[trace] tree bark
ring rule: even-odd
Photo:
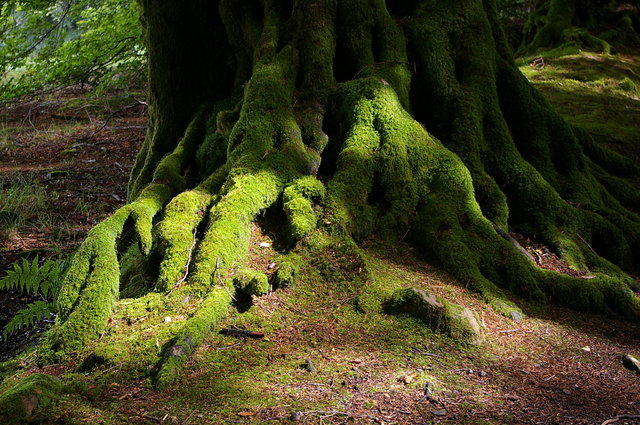
[[[117,295],[140,297],[153,292],[164,294],[162,308],[171,309],[189,299],[202,300],[183,308],[189,318],[164,346],[157,372],[157,387],[171,385],[183,363],[227,310],[236,292],[264,286],[259,275],[253,284],[235,286],[224,271],[243,262],[249,247],[252,223],[260,212],[282,210],[286,219],[290,252],[302,252],[309,235],[320,233],[350,245],[372,234],[407,240],[506,315],[518,310],[503,291],[589,311],[638,317],[640,307],[627,272],[637,272],[640,248],[637,186],[627,183],[633,197],[618,200],[601,184],[609,169],[637,177],[638,166],[595,145],[588,135],[563,121],[517,70],[498,21],[493,0],[420,1],[346,0],[233,0],[182,2],[163,0],[141,0],[149,57],[151,124],[130,179],[130,203],[93,229],[75,257],[58,301],[61,314],[42,351],[44,359],[55,359],[81,347],[104,330]],[[540,270],[495,231],[494,225],[505,231],[516,230],[551,246],[575,267],[597,273],[596,279],[584,280]],[[299,256],[287,270],[299,268]]]
[[[565,48],[584,49],[601,52],[608,54],[614,49],[624,51],[629,48],[635,48],[640,47],[640,39],[637,34],[640,29],[639,10],[640,4],[636,1],[621,3],[616,1],[608,0],[592,0],[584,1],[577,3],[573,0],[548,0],[535,12],[531,15],[525,27],[525,36],[523,44],[519,50],[519,54],[533,54],[541,51],[558,48]]]

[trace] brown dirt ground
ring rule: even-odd
[[[22,257],[60,257],[73,251],[83,239],[89,229],[125,202],[126,186],[136,151],[144,137],[146,126],[146,106],[132,97],[115,95],[105,100],[81,97],[84,93],[80,88],[71,88],[43,100],[0,106],[0,129],[11,129],[0,141],[0,177],[5,181],[23,177],[46,189],[46,201],[49,206],[46,219],[37,216],[9,233],[0,233],[0,271]],[[0,328],[4,326],[16,312],[34,299],[14,292],[0,291]],[[0,361],[6,359],[15,348],[36,337],[41,328],[3,340],[0,334]]]
[[[525,307],[526,318],[516,323],[489,310],[479,297],[452,283],[447,277],[409,253],[411,249],[405,245],[381,249],[374,240],[367,248],[376,259],[403,271],[414,280],[453,301],[479,311],[488,330],[491,355],[479,355],[451,344],[425,341],[424,345],[406,347],[406,361],[402,368],[386,365],[384,348],[377,344],[373,335],[350,335],[349,324],[331,320],[331,306],[344,306],[353,301],[333,291],[313,305],[303,306],[287,304],[288,290],[274,292],[254,301],[259,314],[283,314],[287,325],[267,337],[275,343],[266,348],[260,340],[234,340],[214,334],[191,361],[185,381],[191,383],[210,378],[205,369],[207,354],[221,349],[231,354],[260,353],[244,360],[248,369],[289,357],[312,358],[320,373],[307,381],[275,384],[270,391],[309,402],[309,406],[334,405],[338,399],[344,400],[338,408],[300,410],[299,424],[369,424],[602,424],[618,415],[640,415],[640,376],[621,367],[620,354],[640,352],[640,329],[637,324],[603,317],[589,316],[558,308]],[[119,106],[65,108],[65,101],[79,97],[73,90],[54,100],[0,108],[0,121],[7,127],[20,127],[1,148],[1,174],[33,173],[46,188],[59,194],[50,204],[56,215],[55,228],[26,226],[0,242],[0,269],[5,268],[27,250],[45,255],[72,252],[90,228],[124,202],[126,181],[137,149],[144,137],[145,107],[131,98]],[[169,404],[170,400],[183,394],[181,387],[159,392],[149,389],[145,378],[112,384],[98,395],[102,403],[116,402],[118,412],[132,424],[202,424],[221,423],[211,417],[211,412]],[[246,411],[225,419],[224,423],[289,423],[292,410],[285,404]],[[409,385],[413,375],[426,367],[452,379],[432,399],[424,398],[424,389]],[[548,249],[531,241],[522,244],[553,262],[547,267],[561,270],[564,266]],[[4,292],[0,301],[5,317],[27,300]],[[268,268],[269,256],[255,249],[254,262]],[[56,376],[66,370],[67,366],[54,365],[43,370]],[[317,309],[326,309],[328,317],[309,319]],[[313,336],[314,344],[302,345],[301,336]],[[321,371],[327,367],[341,371],[328,377]],[[619,419],[616,424],[640,423],[639,419]],[[443,360],[455,352],[456,365]],[[68,173],[51,173],[62,169]]]

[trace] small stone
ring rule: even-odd
[[[488,375],[487,374],[485,371],[481,371],[478,373],[480,377],[484,377]]]
[[[587,352],[591,352],[591,348],[588,346],[584,346],[586,347],[582,347],[581,350]]]
[[[522,313],[516,311],[512,311],[511,314],[512,321],[513,320],[517,322],[521,321],[523,318],[523,317]]]
[[[516,401],[520,399],[520,397],[516,395],[507,395],[506,398],[507,400]]]
[[[446,409],[442,409],[440,410],[432,411],[432,413],[434,416],[443,417],[447,415],[447,411]]]
[[[164,322],[166,323],[170,323],[172,321],[171,317],[167,316],[164,318]]]
[[[639,372],[640,372],[640,361],[634,356],[630,354],[625,354],[622,358],[622,362],[624,367],[632,371]]]
[[[563,389],[562,392],[567,395],[570,395],[571,393],[571,391],[567,389]]]
[[[317,371],[317,370],[314,365],[310,359],[305,359],[305,363],[301,366],[304,368],[309,372],[312,373],[316,373]]]
[[[179,345],[175,345],[177,346],[172,346],[167,349],[165,353],[166,358],[173,357],[177,358],[186,354],[188,352],[187,351],[184,346]]]
[[[269,248],[271,245],[267,242],[261,242],[259,246],[264,249],[265,248]]]
[[[303,413],[301,412],[292,412],[290,416],[290,420],[295,421],[299,421],[303,419]]]
[[[274,262],[272,262],[268,264],[267,268],[270,270],[272,270],[274,267],[275,269],[276,263]]]

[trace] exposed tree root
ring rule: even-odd
[[[593,175],[606,173],[583,154],[590,140],[564,123],[518,73],[496,24],[492,2],[468,1],[468,8],[443,2],[419,2],[403,15],[404,33],[389,14],[384,1],[358,2],[316,0],[288,9],[278,1],[266,1],[256,10],[225,1],[219,4],[226,29],[253,28],[253,32],[229,33],[229,41],[237,55],[236,94],[210,108],[201,108],[172,152],[157,162],[153,179],[143,186],[154,155],[146,149],[132,177],[134,200],[93,229],[75,256],[59,300],[60,315],[41,353],[47,361],[81,348],[102,333],[121,289],[118,238],[132,226],[139,249],[134,259],[157,270],[146,290],[166,294],[167,310],[187,298],[200,300],[194,308],[183,307],[189,317],[164,344],[155,379],[156,386],[163,389],[175,382],[184,363],[228,310],[236,290],[258,295],[268,288],[265,276],[245,271],[231,279],[225,271],[244,263],[250,244],[252,222],[266,209],[282,209],[288,225],[287,247],[311,235],[338,239],[348,246],[375,232],[397,239],[400,234],[502,313],[516,317],[521,314],[503,290],[536,300],[547,300],[580,310],[639,317],[640,303],[630,289],[631,280],[618,266],[630,271],[636,267],[640,245],[640,220]],[[589,281],[540,270],[503,238],[511,227],[553,246],[575,267],[593,271],[597,277]],[[274,278],[281,287],[291,284],[303,261],[297,254],[287,253]],[[392,299],[394,293],[383,293],[377,307]],[[308,42],[316,49],[321,60],[304,49]],[[612,156],[605,161],[593,159],[600,165],[621,160]],[[171,119],[169,112],[158,112],[157,119]],[[149,137],[160,137],[157,122]],[[410,72],[409,59],[415,62],[415,76]],[[578,208],[566,201],[576,201],[586,206]],[[250,25],[261,20],[260,32]]]

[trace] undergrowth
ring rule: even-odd
[[[42,184],[32,175],[22,176],[6,175],[0,177],[0,217],[0,240],[7,237],[7,235],[29,225],[37,225],[46,221],[51,215],[47,207],[47,199],[54,194],[48,194]]]
[[[15,315],[5,326],[3,330],[3,337],[5,341],[10,334],[34,326],[42,320],[49,319],[57,313],[57,306],[55,301],[62,285],[62,279],[69,262],[45,259],[41,264],[37,256],[30,263],[26,258],[21,263],[15,263],[12,269],[7,270],[6,275],[0,279],[0,290],[12,290],[35,296],[39,296],[43,299],[35,301],[18,311]]]

